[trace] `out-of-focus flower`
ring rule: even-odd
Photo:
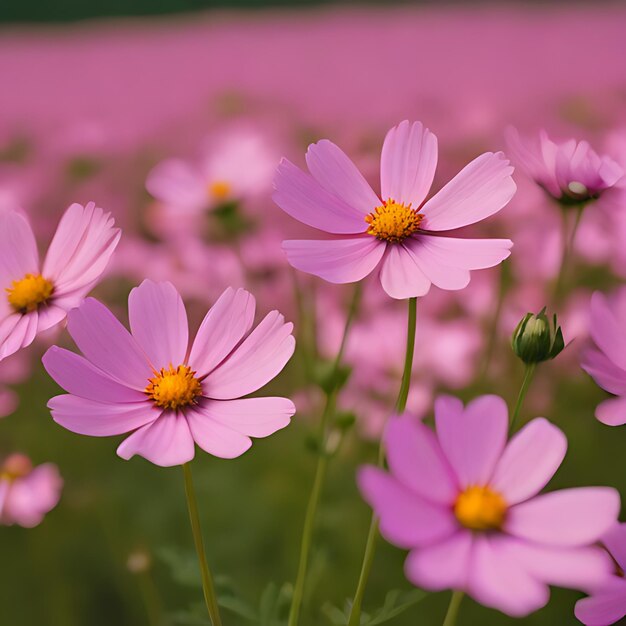
[[[510,152],[518,166],[552,197],[561,203],[578,205],[598,198],[607,190],[613,188],[624,175],[622,168],[608,156],[599,156],[586,141],[577,142],[573,139],[558,143],[551,140],[545,131],[541,131],[537,142],[522,141],[516,129],[510,128],[507,132],[507,140]]]
[[[258,131],[250,128],[239,127],[225,131],[207,142],[202,155],[197,161],[188,161],[180,159],[169,159],[160,163],[150,172],[146,181],[147,190],[168,208],[179,214],[184,213],[196,214],[219,206],[229,202],[237,202],[260,194],[269,190],[277,156],[267,138]]]
[[[31,344],[37,334],[61,322],[69,310],[77,306],[100,279],[119,240],[121,233],[119,229],[114,228],[114,219],[92,202],[85,206],[73,204],[68,208],[60,222],[41,268],[35,237],[27,220],[22,214],[14,210],[0,211],[0,360]]]
[[[39,524],[45,515],[56,506],[59,500],[63,483],[56,465],[48,463],[35,467],[27,456],[15,453],[6,458],[0,469],[0,523],[7,525],[16,524],[25,527],[33,527]]]
[[[626,524],[620,523],[610,529],[602,539],[603,544],[615,562],[615,575],[609,578],[593,592],[591,596],[578,601],[575,607],[575,615],[585,626],[606,626],[616,623],[626,615],[626,580],[623,575],[626,568]]]
[[[601,583],[611,571],[612,561],[602,549],[593,545],[616,521],[620,504],[619,494],[611,488],[595,487],[568,489],[537,496],[564,459],[567,443],[564,433],[541,417],[532,421],[507,443],[508,413],[505,402],[497,396],[481,396],[464,407],[459,399],[442,395],[435,403],[436,434],[423,424],[403,416],[392,420],[384,436],[390,472],[370,466],[360,469],[358,480],[361,492],[380,517],[381,533],[393,544],[411,550],[405,565],[406,576],[417,586],[430,590],[456,589],[465,591],[479,602],[514,616],[523,616],[545,605],[549,598],[548,584],[588,590]]]
[[[613,426],[626,424],[626,287],[620,289],[609,301],[600,291],[592,294],[590,312],[590,334],[597,348],[591,348],[585,351],[582,358],[581,367],[592,377],[599,386],[618,397],[601,402],[596,409],[596,418],[603,423]]]
[[[0,417],[5,417],[13,413],[17,409],[20,400],[19,396],[9,385],[16,384],[25,381],[31,373],[31,363],[25,352],[20,352],[0,362]]]
[[[368,275],[380,264],[380,278],[383,288],[391,297],[400,299],[426,295],[432,283],[443,289],[456,290],[464,288],[470,281],[470,270],[493,267],[509,256],[512,242],[506,239],[462,239],[443,235],[447,231],[475,223],[499,211],[512,198],[516,188],[511,176],[513,169],[501,153],[485,153],[470,163],[434,196],[426,200],[435,172],[438,154],[436,137],[420,123],[403,122],[389,131],[384,142],[381,158],[381,198],[377,196],[351,160],[332,142],[323,140],[309,146],[306,156],[309,175],[285,159],[281,160],[274,182],[274,200],[284,211],[304,223],[334,236],[329,240],[290,240],[283,243],[289,262],[297,269],[313,274],[333,283],[357,282]]]
[[[132,334],[97,300],[89,298],[68,315],[68,330],[85,357],[54,346],[44,355],[43,362],[51,377],[69,393],[51,399],[48,405],[56,422],[73,432],[94,436],[106,436],[133,432],[118,448],[118,455],[127,460],[137,454],[158,465],[171,466],[186,463],[194,457],[194,442],[208,453],[224,458],[235,458],[251,447],[250,437],[265,437],[288,425],[296,408],[286,397],[240,398],[261,388],[281,371],[294,352],[295,340],[291,334],[293,326],[277,311],[271,311],[249,335],[255,315],[255,299],[248,291],[227,289],[207,314],[190,349],[187,316],[182,299],[172,284],[145,281],[129,295],[129,315]]]
[[[520,321],[513,334],[511,343],[514,352],[525,364],[534,364],[553,359],[563,350],[565,346],[562,331],[557,322],[557,317],[555,313],[552,323],[545,314],[545,306],[538,314],[528,313]]]

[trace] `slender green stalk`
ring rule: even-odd
[[[183,467],[185,486],[185,490],[187,501],[194,542],[199,561],[201,573],[203,592],[209,616],[213,626],[222,626],[222,623],[219,611],[217,598],[214,587],[213,580],[206,557],[203,540],[196,497],[191,470],[189,463],[183,463]]]
[[[375,553],[379,522],[378,518],[373,512],[368,532],[362,565],[347,626],[360,626],[362,604],[373,564]],[[408,306],[407,340],[403,373],[401,385],[396,405],[396,413],[401,414],[405,409],[410,387],[415,345],[417,310],[417,298],[409,298]],[[385,457],[383,444],[381,439],[378,451],[378,466],[383,467]]]
[[[456,590],[458,591],[453,591],[450,602],[443,624],[443,626],[456,626],[458,615],[460,610],[460,606],[464,596],[464,592]]]
[[[318,441],[318,459],[312,488],[306,510],[301,543],[299,563],[288,621],[289,626],[297,626],[302,603],[315,522],[322,491],[328,468],[329,457],[326,451],[329,421],[335,411],[337,396],[341,387],[335,382],[332,387],[326,394],[325,404],[320,421]],[[359,306],[361,293],[360,284],[357,284],[354,291],[347,315],[340,347],[332,366],[331,373],[331,381],[335,380],[341,364],[345,350],[350,329]]]
[[[585,205],[582,204],[575,208],[575,214],[574,221],[570,230],[569,219],[570,209],[561,208],[563,217],[562,222],[562,232],[563,244],[561,261],[557,278],[555,282],[552,300],[556,302],[560,299],[574,246],[576,236],[581,220]]]
[[[507,269],[509,264],[502,264],[500,267],[500,276],[496,306],[493,318],[490,320],[488,337],[480,372],[479,377],[479,382],[485,382],[493,356],[495,349],[503,306],[507,290],[508,274]]]
[[[519,391],[515,407],[512,413],[510,423],[510,432],[513,432],[525,397],[527,393],[533,377],[536,367],[535,363],[525,364],[525,371],[521,387]]]

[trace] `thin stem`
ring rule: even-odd
[[[457,591],[453,591],[450,602],[443,624],[443,626],[455,626],[457,622],[458,616],[460,610],[460,606],[464,596],[464,592],[456,590]]]
[[[315,522],[322,491],[327,473],[329,458],[327,451],[328,426],[330,418],[335,412],[336,402],[340,387],[335,381],[332,387],[327,393],[324,407],[320,421],[318,445],[319,446],[317,464],[312,488],[306,510],[301,543],[299,563],[288,621],[289,626],[297,626],[302,603]],[[361,293],[360,284],[357,284],[348,310],[340,347],[333,363],[331,374],[331,381],[335,380],[341,364],[347,343],[349,332],[359,306]]]
[[[525,365],[525,369],[524,376],[521,387],[519,391],[515,407],[512,413],[510,423],[510,432],[513,432],[524,400],[532,380],[536,366],[536,364],[533,363]]]
[[[495,349],[503,306],[507,289],[508,275],[507,268],[507,264],[500,265],[500,276],[496,308],[490,324],[490,329],[485,350],[482,364],[479,376],[479,381],[483,382],[486,380]]]
[[[214,587],[212,575],[209,569],[204,547],[196,497],[191,470],[189,463],[183,463],[183,468],[185,484],[185,490],[187,501],[194,542],[199,561],[201,573],[203,590],[205,600],[210,619],[214,626],[223,626],[219,612],[218,603]]]
[[[570,231],[568,218],[571,210],[562,208],[563,219],[562,220],[562,232],[563,244],[561,261],[553,293],[553,302],[557,302],[561,296],[575,241],[576,236],[581,220],[585,205],[583,204],[576,206],[574,222]]]
[[[361,618],[361,609],[367,585],[373,564],[375,553],[379,522],[378,518],[373,512],[368,532],[362,565],[351,609],[348,626],[359,626]],[[416,308],[417,298],[409,298],[408,305],[407,340],[402,381],[396,405],[396,412],[400,415],[405,409],[410,387],[415,345],[417,312]],[[378,450],[378,466],[383,467],[385,456],[383,444],[381,439]]]

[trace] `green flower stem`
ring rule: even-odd
[[[318,508],[328,469],[329,456],[326,449],[329,430],[329,420],[335,412],[337,396],[340,390],[340,385],[334,384],[331,390],[327,392],[325,404],[320,421],[318,439],[319,450],[315,475],[306,510],[301,543],[299,563],[294,588],[288,621],[288,626],[294,626],[298,624],[303,597],[314,528]],[[360,304],[361,288],[357,282],[349,308],[340,347],[332,366],[331,375],[331,380],[335,379],[341,366],[350,329]]]
[[[496,307],[492,318],[489,324],[489,332],[480,372],[479,376],[479,380],[482,384],[487,378],[490,366],[496,346],[500,322],[509,279],[508,264],[505,263],[500,266],[500,274]]]
[[[458,616],[460,610],[460,606],[464,596],[464,592],[456,590],[458,591],[453,591],[450,602],[443,624],[443,626],[455,626],[457,622]]]
[[[378,518],[373,512],[367,537],[362,565],[349,617],[348,626],[360,626],[362,604],[374,560],[379,522]],[[410,387],[415,345],[417,310],[417,298],[409,298],[408,303],[408,318],[407,339],[404,368],[400,390],[396,404],[396,413],[401,414],[405,410]],[[383,467],[385,458],[384,447],[381,439],[378,451],[378,466]]]
[[[525,369],[524,376],[521,387],[519,391],[515,407],[512,413],[510,423],[510,432],[513,432],[524,400],[530,386],[536,367],[535,363],[525,364]]]
[[[191,470],[189,463],[183,463],[183,468],[185,484],[185,489],[190,519],[195,546],[199,561],[201,573],[203,592],[210,619],[214,626],[222,626],[222,622],[220,617],[217,598],[214,587],[212,575],[209,569],[204,548],[202,533],[196,497]]]
[[[552,300],[554,302],[558,302],[562,296],[562,292],[575,241],[576,236],[581,220],[585,204],[583,203],[576,207],[574,221],[570,229],[568,217],[572,209],[561,208],[563,218],[562,221],[562,232],[563,244],[561,261],[557,278],[555,282]]]

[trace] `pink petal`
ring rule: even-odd
[[[293,324],[284,322],[284,316],[273,310],[267,315],[250,335],[236,348],[232,354],[215,369],[211,373],[204,381],[204,395],[210,398],[222,400],[238,398],[258,390],[280,373],[294,352],[296,339],[292,336]]]
[[[356,208],[363,216],[373,211],[376,207],[381,205],[381,201],[372,189],[355,165],[339,147],[327,140],[322,140],[309,146],[306,155],[306,161],[310,172],[320,185],[351,207]]]
[[[43,267],[43,275],[53,281],[55,286],[54,299],[67,299],[68,294],[73,296],[73,303],[66,303],[66,310],[77,305],[80,301],[99,279],[104,271],[120,239],[121,231],[114,227],[114,221],[110,213],[106,213],[92,202],[83,207],[79,204],[72,204],[63,215],[49,248]]]
[[[386,244],[369,235],[347,239],[313,240],[288,240],[283,242],[283,248],[291,265],[298,270],[315,275],[332,283],[337,283],[341,284],[359,281],[371,273],[380,261],[385,251]]]
[[[416,494],[381,469],[369,465],[360,469],[356,478],[362,495],[380,518],[380,532],[390,542],[399,547],[412,548],[429,545],[452,535],[459,528],[450,508],[429,502]]]
[[[391,472],[401,483],[422,497],[444,505],[453,503],[458,493],[451,470],[431,429],[409,418],[393,418],[386,429],[384,438],[388,464]]]
[[[438,591],[448,589],[466,589],[470,570],[473,536],[471,532],[462,530],[438,543],[411,551],[405,563],[405,574],[409,581],[418,587],[433,591]]]
[[[200,377],[204,377],[227,357],[251,328],[254,320],[255,310],[255,300],[253,295],[242,289],[235,290],[229,287],[225,290],[206,315],[199,329],[191,349],[189,360],[189,364],[197,373]]]
[[[195,455],[194,442],[185,416],[179,413],[165,412],[157,420],[138,429],[121,443],[117,450],[118,455],[123,459],[128,460],[135,455],[140,455],[155,464],[164,467],[179,465],[191,461]]]
[[[425,217],[422,227],[426,230],[438,231],[456,229],[482,220],[497,212],[509,202],[516,190],[516,186],[511,176],[513,170],[508,161],[501,152],[493,154],[489,152],[478,157],[466,166],[433,197],[424,204],[422,211]]]
[[[108,436],[126,433],[153,422],[161,415],[163,411],[147,400],[133,403],[109,404],[71,395],[61,395],[53,398],[48,402],[48,407],[51,411],[54,421],[70,431],[83,435],[96,436]]]
[[[623,570],[626,566],[626,523],[617,523],[611,527],[607,533],[602,538],[602,542],[611,555]]]
[[[626,332],[623,327],[616,319],[604,295],[599,292],[594,292],[591,299],[591,318],[590,329],[592,337],[596,344],[607,356],[614,363],[623,370],[626,370]]]
[[[626,396],[609,399],[602,402],[596,407],[595,416],[601,422],[609,426],[617,426],[626,424]]]
[[[116,403],[127,403],[140,402],[146,399],[145,394],[122,384],[111,378],[93,365],[83,357],[67,350],[53,345],[43,356],[42,361],[47,372],[63,390],[79,397],[101,402]]]
[[[11,315],[0,322],[0,360],[1,360],[30,345],[34,340],[37,335],[39,316],[36,311],[31,313],[23,314],[16,313]]]
[[[207,408],[200,406],[187,411],[186,414],[191,432],[196,443],[206,452],[220,458],[235,458],[240,456],[250,448],[252,443],[249,437],[241,433],[240,429],[227,426],[215,419],[211,410],[213,402]]]
[[[364,232],[367,228],[363,212],[323,187],[319,182],[286,159],[282,159],[277,170],[274,181],[274,193],[272,197],[275,203],[290,216],[307,225],[329,233],[338,234],[354,234]],[[374,196],[377,201],[366,212],[372,211],[381,202]]]
[[[386,200],[390,198],[405,204],[411,203],[414,208],[418,208],[426,197],[432,184],[437,164],[438,155],[437,138],[419,122],[409,123],[406,119],[388,132],[383,145],[381,159],[381,182],[382,198]]]
[[[266,437],[287,426],[296,410],[292,401],[286,398],[276,397],[263,397],[221,401],[205,400],[197,411],[208,418],[243,435],[250,437]]]
[[[170,159],[160,163],[150,172],[146,181],[146,187],[151,195],[169,205],[189,210],[195,210],[202,209],[208,202],[208,191],[205,180],[197,170],[184,161],[177,159]]]
[[[613,489],[604,487],[586,487],[558,491],[538,496],[526,502],[511,507],[508,511],[505,526],[506,531],[521,538],[555,546],[576,546],[588,544],[597,541],[616,521],[620,506],[619,494]]]
[[[87,298],[80,307],[69,312],[68,317],[68,331],[86,358],[112,378],[143,392],[153,374],[147,357],[127,330],[104,305],[92,298]]]
[[[402,244],[392,244],[387,246],[386,250],[381,246],[385,253],[382,263],[380,274],[381,285],[386,293],[391,297],[397,299],[406,299],[412,297],[420,297],[427,294],[432,283],[425,275],[417,264],[414,255]]]
[[[175,367],[185,362],[188,345],[188,323],[186,311],[181,297],[175,287],[169,282],[156,283],[145,279],[139,287],[134,288],[129,295],[129,318],[132,335],[157,370],[173,365]]]
[[[605,626],[619,622],[626,614],[626,582],[623,578],[616,578],[606,585],[606,589],[602,589],[590,597],[578,601],[575,606],[575,617],[587,626]]]
[[[0,249],[2,253],[0,257],[0,290],[4,296],[4,289],[10,286],[12,281],[21,279],[28,273],[39,274],[39,259],[36,242],[31,228],[25,217],[16,211],[4,209],[0,211]]]
[[[498,462],[490,485],[503,495],[509,504],[519,503],[535,495],[547,484],[563,461],[567,448],[567,440],[562,431],[543,418],[536,418],[516,434],[508,444]]]
[[[611,393],[618,395],[626,395],[626,370],[619,367],[602,352],[594,349],[584,351],[581,368],[588,373],[600,387]]]
[[[503,536],[482,534],[476,536],[474,544],[468,590],[472,597],[482,604],[499,610],[513,617],[523,617],[545,605],[549,598],[549,590],[547,586],[528,573],[515,557],[509,545],[511,540]]]
[[[508,423],[508,411],[505,401],[494,395],[486,395],[477,398],[468,404],[463,411],[461,404],[444,396],[437,399],[435,403],[435,415],[437,435],[443,451],[455,472],[462,488],[472,485],[488,485],[506,442]]]

